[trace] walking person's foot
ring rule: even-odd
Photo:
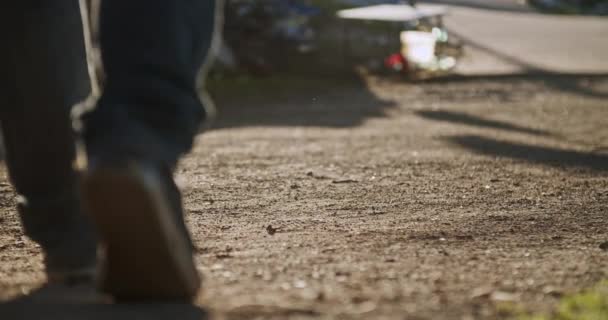
[[[104,250],[104,255],[100,277],[101,290],[110,294],[119,300],[191,300],[198,292],[200,285],[200,279],[193,260],[192,244],[183,220],[180,194],[173,181],[171,170],[167,167],[139,160],[111,161],[93,157],[83,177],[83,193],[85,208],[91,213],[99,231]]]

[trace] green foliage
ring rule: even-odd
[[[608,319],[608,281],[604,281],[592,288],[584,291],[580,293],[564,297],[560,302],[557,308],[552,314],[538,315],[531,315],[514,308],[512,314],[516,314],[515,319],[520,320],[604,320]]]

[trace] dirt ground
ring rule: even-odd
[[[408,83],[385,77],[365,76],[356,79],[344,78],[269,79],[253,85],[244,80],[214,88],[221,114],[215,129],[201,136],[191,155],[184,159],[177,173],[196,246],[198,264],[205,277],[204,290],[196,303],[224,319],[492,319],[501,316],[499,305],[512,302],[534,311],[548,310],[562,294],[575,292],[608,277],[608,251],[599,248],[608,238],[608,76],[509,76],[456,78],[422,83]],[[0,299],[5,299],[30,290],[44,280],[39,249],[23,236],[14,210],[15,196],[5,177],[0,181]],[[185,314],[170,311],[167,319],[187,318]],[[155,313],[144,319],[158,319],[162,313]]]

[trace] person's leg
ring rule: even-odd
[[[1,93],[0,118],[10,178],[20,196],[19,209],[26,234],[40,244],[45,254],[45,261],[49,280],[70,281],[79,277],[93,277],[96,260],[96,243],[93,229],[86,216],[81,213],[77,176],[73,166],[75,154],[75,142],[70,117],[71,106],[88,96],[89,84],[78,1],[60,1],[22,0],[2,4],[0,10],[0,33],[4,42],[0,54]]]
[[[89,162],[83,185],[84,199],[96,222],[106,249],[102,289],[121,299],[191,299],[199,289],[199,280],[192,256],[192,244],[183,220],[180,194],[173,181],[172,171],[179,157],[190,150],[193,140],[205,115],[196,88],[197,75],[212,43],[217,2],[206,0],[183,0],[177,1],[155,0],[103,0],[101,6],[100,43],[105,75],[104,91],[95,110],[84,117],[84,134]]]
[[[174,165],[179,156],[190,150],[193,138],[198,132],[206,113],[199,99],[195,83],[199,70],[209,51],[213,36],[217,0],[183,0],[179,1],[147,0],[122,1],[118,0],[103,0],[101,6],[99,38],[106,80],[104,91],[96,109],[84,118],[87,147],[90,154],[106,153],[105,148],[124,154],[151,159]]]

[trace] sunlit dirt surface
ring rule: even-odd
[[[497,306],[507,301],[538,312],[551,307],[560,295],[588,287],[608,277],[608,251],[599,248],[608,238],[608,77],[583,77],[500,76],[408,83],[390,77],[366,77],[354,79],[274,78],[259,80],[226,81],[213,88],[221,112],[215,129],[200,136],[192,153],[184,159],[176,174],[183,191],[187,217],[196,245],[198,266],[205,276],[204,290],[196,303],[227,319],[493,319],[500,315]],[[23,237],[14,208],[15,196],[5,177],[0,182],[0,298],[5,299],[27,292],[44,281],[39,248]]]

